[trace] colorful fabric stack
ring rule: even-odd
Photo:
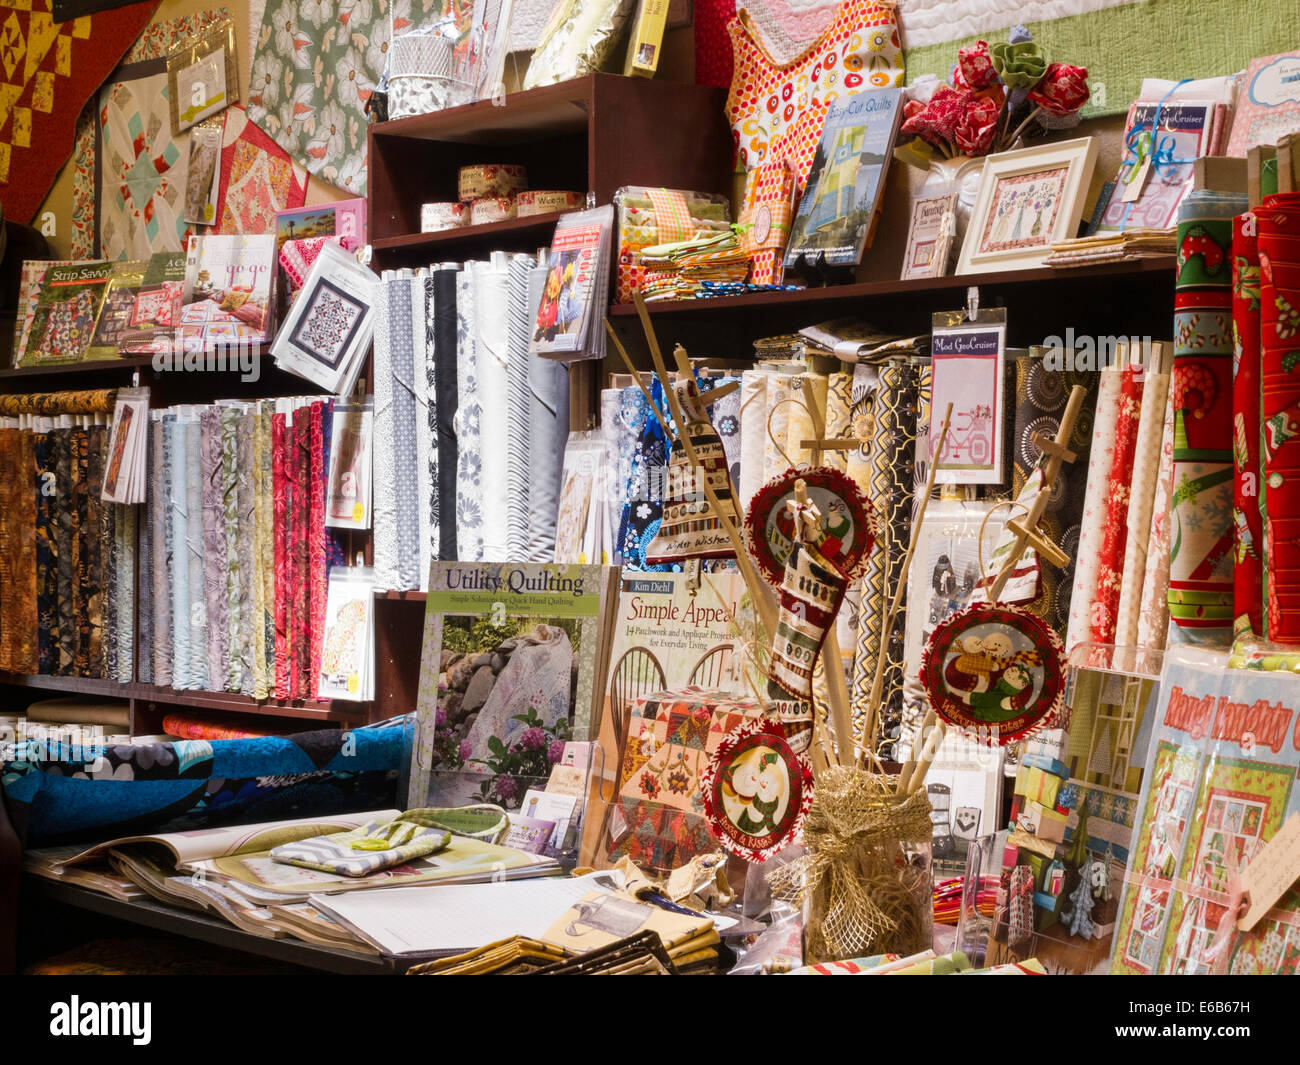
[[[670,250],[678,248],[688,252],[694,244],[707,246],[717,237],[735,243],[731,230],[730,206],[724,197],[703,193],[660,188],[626,187],[617,191],[615,198],[618,214],[618,251],[616,285],[616,302],[629,302],[635,292],[642,291],[646,298],[671,298],[679,270],[678,265],[671,261]],[[748,273],[748,259],[744,259],[744,273]]]
[[[1256,214],[1259,224],[1258,245],[1261,268],[1261,384],[1263,431],[1262,437],[1266,614],[1266,635],[1275,642],[1300,643],[1300,443],[1294,442],[1300,427],[1300,193],[1268,196]]]
[[[0,585],[0,671],[133,681],[135,512],[132,506],[102,502],[101,495],[115,394],[112,390],[0,396]],[[19,415],[26,415],[24,428],[19,428]]]
[[[144,538],[153,570],[148,576],[153,614],[144,617],[142,648],[149,647],[148,675],[154,683],[184,690],[233,691],[253,698],[304,699],[316,697],[329,565],[342,563],[342,550],[324,522],[332,400],[304,397],[169,408],[151,412],[153,465]]]
[[[691,298],[706,294],[706,285],[743,285],[749,275],[751,260],[733,231],[729,230],[713,237],[645,248],[640,252],[639,261],[644,271],[641,290],[647,302],[659,300]]]
[[[1105,493],[1105,529],[1098,563],[1097,588],[1091,617],[1090,634],[1092,641],[1099,644],[1111,644],[1115,641],[1129,528],[1128,515],[1142,408],[1143,370],[1131,364],[1124,366],[1117,414],[1114,456]]]
[[[1225,644],[1230,641],[1233,615],[1233,515],[1232,250],[1233,218],[1247,207],[1243,196],[1196,190],[1188,196],[1179,211],[1174,356],[1171,391],[1175,420],[1174,433],[1169,602],[1173,638],[1176,632],[1186,642]]]

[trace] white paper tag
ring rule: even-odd
[[[1259,851],[1241,875],[1242,890],[1249,894],[1249,907],[1245,915],[1238,920],[1238,928],[1249,932],[1300,878],[1300,814],[1293,814],[1274,837]]]

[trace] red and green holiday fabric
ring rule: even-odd
[[[1252,212],[1237,216],[1233,223],[1233,423],[1235,552],[1234,563],[1234,633],[1264,634],[1263,607],[1263,518],[1260,506],[1261,459],[1260,454],[1261,286],[1257,218]]]
[[[612,822],[610,861],[626,856],[647,872],[667,872],[689,862],[696,854],[712,852],[717,847],[706,812],[702,776],[711,757],[727,735],[738,726],[763,716],[764,708],[755,700],[695,687],[645,695],[632,709],[619,781],[619,790]]]
[[[1178,211],[1174,357],[1170,389],[1175,421],[1174,425],[1169,602],[1171,622],[1185,641],[1226,644],[1230,639],[1234,609],[1233,430],[1232,238],[1234,217],[1247,207],[1244,196],[1199,190],[1190,193]]]
[[[793,469],[761,488],[751,503],[745,526],[748,549],[778,591],[779,614],[769,659],[767,696],[784,726],[793,750],[803,752],[811,745],[814,722],[812,677],[818,657],[843,602],[849,583],[861,574],[872,544],[870,504],[847,475],[827,467],[805,471]]]
[[[140,3],[63,22],[52,20],[52,0],[0,0],[0,202],[8,219],[31,224],[61,168],[73,152],[77,123],[83,107],[111,72],[151,17],[157,3]]]
[[[1098,567],[1096,596],[1093,602],[1090,631],[1092,642],[1112,645],[1115,640],[1128,531],[1128,516],[1133,468],[1140,422],[1143,382],[1141,369],[1130,364],[1124,368],[1116,424],[1113,466],[1109,477],[1105,514],[1105,529]]]
[[[1300,643],[1300,443],[1295,440],[1300,434],[1300,194],[1270,195],[1257,211],[1261,288],[1261,392],[1264,529],[1264,570],[1267,638],[1277,642]]]
[[[782,723],[767,716],[737,726],[720,742],[705,768],[701,782],[706,812],[713,834],[726,850],[750,862],[763,863],[798,837],[813,800],[813,775],[807,756],[792,749]]]
[[[922,655],[920,678],[936,713],[951,725],[974,731],[978,739],[1004,744],[1022,737],[1061,709],[1064,701],[1065,671],[1063,647],[1059,636],[1044,620],[1018,606],[978,603],[968,606],[937,625],[929,637]]]

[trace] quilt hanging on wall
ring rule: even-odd
[[[86,103],[104,81],[153,14],[155,1],[59,23],[52,21],[51,0],[0,0],[0,200],[8,217],[24,224],[32,222],[60,169],[72,153],[78,116]]]
[[[72,159],[73,175],[73,202],[69,254],[72,259],[88,259],[100,257],[96,242],[97,204],[96,141],[100,95],[96,94],[85,106],[77,123],[75,146]],[[199,37],[214,23],[229,18],[229,10],[224,7],[149,24],[122,58],[123,68],[150,60],[165,59],[166,55]],[[165,250],[161,246],[150,250]]]
[[[310,0],[268,0],[254,45],[248,102],[248,116],[312,174],[355,195],[365,195],[367,135],[364,109],[383,71],[391,33],[399,35],[418,26],[430,26],[454,0],[354,0],[336,5]]]
[[[245,109],[233,107],[226,110],[221,163],[220,190],[217,211],[218,225],[214,231],[223,234],[259,234],[274,231],[276,211],[304,206],[306,195],[307,175],[302,167],[294,163],[276,143],[248,119]]]
[[[1249,5],[1249,18],[1242,17],[1243,6],[1215,0],[1025,0],[1011,5],[1004,0],[897,0],[897,13],[907,54],[908,83],[928,73],[947,80],[959,49],[980,40],[1004,41],[1012,24],[1024,24],[1049,60],[1064,60],[1088,68],[1092,97],[1082,111],[1083,118],[1126,112],[1144,77],[1180,79],[1227,75],[1243,68],[1250,58],[1291,50],[1300,38],[1300,5],[1259,3]]]

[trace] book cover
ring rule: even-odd
[[[276,211],[276,256],[287,241],[329,236],[340,236],[345,250],[354,251],[366,243],[366,202],[364,198],[354,198],[326,204]]]
[[[532,340],[532,353],[563,359],[581,357],[590,348],[600,347],[594,335],[596,321],[603,316],[606,291],[598,283],[607,273],[606,255],[613,227],[613,206],[607,205],[597,209],[571,213],[557,222],[549,259],[549,268]],[[593,308],[598,300],[602,304],[598,312]]]
[[[16,307],[17,313],[14,330],[13,353],[13,364],[15,368],[22,366],[31,329],[35,319],[36,309],[46,273],[51,267],[77,265],[77,261],[71,260],[58,261],[40,260],[27,260],[22,263]]]
[[[118,342],[119,354],[144,354],[167,350],[171,347],[180,323],[187,255],[183,252],[157,252],[151,256],[146,266],[141,284],[136,292],[128,329]]]
[[[1116,931],[1112,972],[1128,974],[1300,973],[1300,891],[1293,887],[1249,933],[1233,930],[1226,906],[1231,882],[1300,807],[1297,771],[1300,766],[1299,698],[1291,674],[1226,668],[1226,655],[1179,647],[1166,656],[1140,803],[1137,831]],[[1210,948],[1226,919],[1223,950],[1213,954]]]
[[[93,336],[85,354],[86,359],[115,358],[119,355],[119,344],[129,331],[137,294],[142,285],[148,263],[144,261],[119,261],[113,263]]]
[[[833,102],[828,110],[811,171],[816,176],[806,188],[795,217],[785,255],[785,266],[794,266],[803,255],[811,263],[824,254],[827,264],[845,266],[859,263],[876,218],[902,110],[902,89],[884,89],[856,93]]]
[[[1209,153],[1216,102],[1211,100],[1194,100],[1162,104],[1157,100],[1138,100],[1131,106],[1125,129],[1125,144],[1131,143],[1138,137],[1150,138],[1152,124],[1159,109],[1159,129],[1154,132],[1160,157],[1168,161],[1159,165],[1140,166],[1133,151],[1127,151],[1114,186],[1098,227],[1099,232],[1145,227],[1166,228],[1175,225],[1178,208],[1192,185],[1194,159]],[[1133,200],[1126,199],[1132,182],[1142,182],[1140,194]]]
[[[600,698],[608,655],[607,638],[615,569],[600,566],[433,562],[429,577],[408,807],[455,806],[488,801],[516,811],[529,788],[545,789],[553,765],[561,760],[566,740],[590,740],[599,726]]]
[[[113,268],[109,262],[51,265],[42,281],[24,354],[24,362],[33,363],[74,362],[83,357],[93,338],[97,318]]]
[[[180,337],[183,345],[209,347],[216,343],[264,343],[271,337],[275,272],[275,236],[266,234],[191,236],[188,241],[181,320]]]
[[[367,401],[361,404],[335,404],[332,416],[332,440],[325,523],[328,527],[366,529],[371,526],[373,403]]]
[[[1244,157],[1253,146],[1276,144],[1281,137],[1300,130],[1300,51],[1254,59],[1248,66],[1233,121],[1226,151],[1227,156]]]

